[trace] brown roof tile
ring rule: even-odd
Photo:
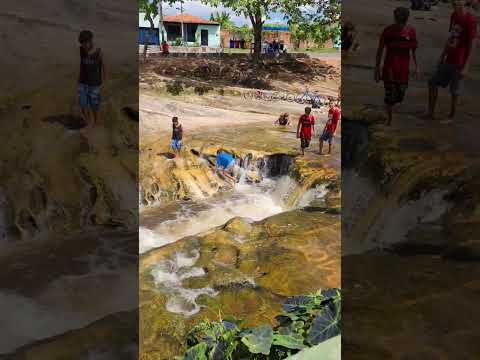
[[[172,16],[164,16],[163,19],[164,22],[187,23],[196,24],[215,25],[219,25],[219,23],[217,22],[206,20],[202,18],[185,13],[183,14]]]

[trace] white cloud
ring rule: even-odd
[[[224,11],[231,15],[231,19],[237,26],[241,26],[245,24],[250,25],[250,20],[246,18],[242,15],[238,15],[230,9],[222,6],[214,7],[204,4],[199,1],[185,1],[183,4],[183,12],[188,13],[192,15],[201,17],[206,19],[210,19],[210,14],[214,12],[220,12]],[[176,15],[180,13],[180,7],[181,5],[179,1],[172,6],[165,4],[163,6],[165,16],[166,15]],[[268,22],[276,22],[285,23],[284,15],[279,13],[272,13],[269,17]]]

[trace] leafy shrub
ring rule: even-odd
[[[263,325],[253,328],[241,329],[239,320],[233,319],[225,319],[219,322],[204,321],[195,326],[189,333],[186,339],[187,351],[182,357],[178,357],[177,360],[218,360],[253,359],[257,360],[270,359],[278,360],[287,358],[303,349],[315,346],[339,335],[341,331],[341,294],[339,289],[326,289],[311,295],[289,297],[283,305],[284,312],[275,318],[277,325],[273,328],[269,325]]]
[[[184,88],[182,82],[178,80],[177,80],[167,83],[166,88],[167,92],[173,95],[177,96],[181,94],[184,90]]]
[[[183,42],[181,37],[177,38],[176,38],[174,42],[174,45],[177,46],[181,46]]]

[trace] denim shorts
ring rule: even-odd
[[[329,131],[325,131],[321,134],[320,139],[321,141],[328,142],[330,144],[332,144],[333,138],[333,133],[327,132]]]
[[[448,86],[452,95],[457,96],[459,95],[462,89],[462,84],[463,80],[458,66],[445,63],[443,63],[438,66],[435,73],[429,81],[429,85],[435,87],[442,87],[444,88]]]
[[[91,86],[84,84],[79,84],[78,87],[79,100],[79,104],[81,108],[88,108],[95,111],[98,111],[100,106],[101,100],[100,90],[100,86]]]
[[[182,141],[180,140],[178,140],[172,139],[171,144],[172,149],[176,151],[182,150],[181,149],[182,145]]]

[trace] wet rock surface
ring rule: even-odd
[[[421,81],[411,81],[404,103],[396,111],[391,128],[384,126],[385,117],[382,110],[383,90],[381,84],[375,85],[371,66],[378,40],[375,36],[387,23],[393,8],[390,2],[376,1],[374,11],[371,2],[360,1],[345,8],[347,18],[354,19],[361,41],[359,52],[343,59],[344,117],[350,122],[344,124],[344,150],[343,188],[350,192],[343,194],[342,243],[342,283],[344,299],[343,355],[353,359],[470,358],[479,353],[478,337],[472,327],[480,317],[475,305],[479,300],[476,278],[479,270],[476,246],[479,232],[477,204],[480,169],[478,146],[473,143],[471,133],[479,127],[468,113],[478,114],[478,107],[471,92],[463,95],[463,109],[455,123],[447,126],[435,121],[424,121],[420,117],[426,107],[427,95],[427,79],[445,40],[443,29],[447,29],[450,9],[447,4],[439,4],[432,13],[437,22],[414,18],[410,22],[417,30],[419,40],[433,48],[419,52],[419,62],[426,73]],[[440,119],[447,115],[448,92],[440,92],[438,114]],[[465,81],[473,87],[477,74],[473,71],[472,77]]]
[[[7,110],[0,115],[6,136],[0,143],[0,240],[2,249],[0,259],[3,271],[0,277],[0,292],[2,335],[0,342],[0,354],[10,353],[5,358],[59,358],[69,351],[71,359],[88,356],[80,347],[66,346],[68,342],[90,343],[81,329],[100,319],[135,306],[137,297],[127,295],[138,293],[137,281],[129,274],[135,274],[138,255],[137,229],[138,223],[138,194],[136,190],[138,178],[138,123],[133,122],[121,109],[126,106],[137,107],[136,79],[126,74],[112,72],[110,81],[103,89],[104,98],[98,124],[91,137],[91,149],[87,148],[80,132],[83,128],[75,92],[64,92],[72,83],[65,84],[61,77],[56,87],[46,87],[32,95],[21,95],[28,105],[18,105],[14,97],[7,100]],[[61,349],[54,349],[67,338]],[[122,93],[114,92],[115,88],[123,88]],[[93,301],[92,292],[98,296]],[[106,335],[104,345],[108,347]]]
[[[285,298],[292,295],[308,293],[323,288],[340,286],[340,190],[339,147],[334,148],[334,156],[321,158],[313,147],[302,158],[293,127],[281,128],[272,125],[273,121],[223,124],[220,120],[215,127],[198,127],[190,129],[184,140],[185,147],[180,157],[170,158],[162,155],[169,152],[169,133],[161,129],[154,133],[153,124],[140,147],[140,179],[143,205],[140,222],[146,237],[155,239],[155,233],[169,233],[168,222],[173,225],[175,233],[184,234],[184,228],[194,224],[200,231],[166,244],[164,239],[159,239],[160,247],[147,248],[141,255],[140,276],[140,352],[145,359],[170,359],[184,351],[186,333],[204,317],[214,320],[221,316],[233,315],[244,320],[244,326],[271,323]],[[202,222],[212,222],[230,212],[234,214],[244,187],[259,188],[253,197],[266,202],[265,192],[282,199],[282,209],[262,210],[263,204],[230,219],[206,229]],[[214,168],[217,151],[220,147],[234,154],[250,179],[234,187],[216,174]],[[147,127],[154,119],[141,111],[141,125]],[[273,181],[275,187],[262,190],[264,181]],[[192,104],[186,104],[183,112],[198,111]],[[218,212],[208,212],[211,206],[219,206]],[[323,116],[319,116],[319,127],[324,122]],[[190,220],[199,215],[199,221]]]
[[[278,214],[261,222],[253,223],[237,218],[203,236],[190,237],[148,252],[142,255],[140,267],[140,323],[141,351],[147,359],[154,358],[170,359],[173,355],[181,353],[184,345],[184,336],[193,325],[204,318],[216,319],[218,314],[231,315],[244,319],[246,326],[269,322],[280,309],[281,300],[294,294],[313,292],[317,289],[338,286],[340,282],[340,259],[339,216],[328,214],[322,211],[313,213],[300,210]],[[156,282],[156,266],[180,257],[192,260],[184,262],[184,266],[173,270],[182,280],[171,294],[162,290],[162,282],[168,281],[173,275],[162,272],[163,277]],[[171,344],[166,347],[158,348],[158,344]],[[185,317],[195,307],[197,312]],[[195,291],[200,295],[191,299]],[[237,241],[240,235],[243,241]],[[191,269],[201,270],[196,272]]]
[[[25,109],[12,105],[8,112],[1,115],[9,136],[0,145],[3,160],[0,172],[0,189],[9,209],[4,222],[0,223],[4,239],[9,242],[39,238],[46,234],[65,235],[88,226],[116,226],[131,227],[136,225],[136,210],[132,207],[138,194],[134,191],[137,178],[136,160],[137,126],[121,110],[124,104],[133,103],[136,95],[133,91],[129,93],[129,80],[121,75],[111,81],[110,86],[104,89],[107,99],[100,113],[100,123],[92,135],[93,152],[86,151],[84,141],[79,130],[83,128],[83,120],[78,116],[80,112],[70,94],[66,94],[62,102],[59,93],[54,93],[59,105],[52,108],[42,95],[48,98],[51,94],[48,89],[31,99],[31,108]],[[109,91],[124,84],[125,92],[109,99]]]

